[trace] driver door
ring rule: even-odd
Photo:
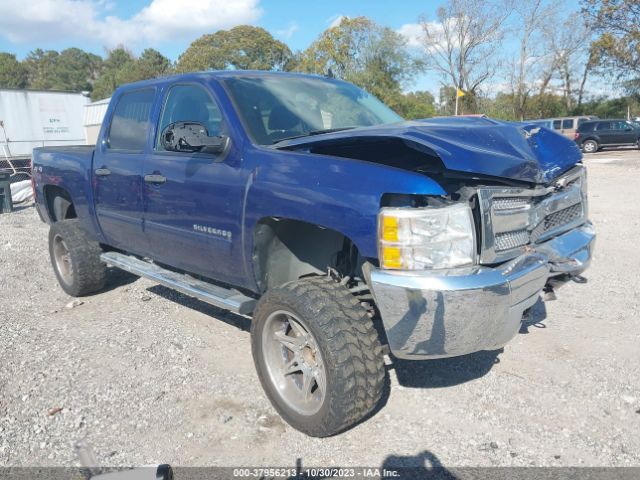
[[[172,123],[183,121],[197,122],[206,126],[210,136],[227,133],[221,111],[206,87],[199,84],[175,84],[166,93],[157,131],[157,140],[153,151],[146,157],[143,170],[145,211],[144,218],[145,230],[152,258],[174,267],[230,283],[235,283],[234,273],[239,275],[239,269],[232,267],[238,260],[241,251],[240,228],[244,185],[244,178],[240,165],[240,154],[233,144],[222,154],[189,153],[165,151],[160,142],[162,131]]]

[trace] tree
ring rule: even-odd
[[[176,67],[176,71],[183,72],[205,70],[243,69],[264,70],[286,70],[292,56],[290,49],[283,43],[273,38],[271,34],[262,28],[245,25],[241,25],[228,30],[220,30],[212,34],[206,34],[195,40],[179,58]]]
[[[27,54],[23,64],[27,70],[28,82],[29,88],[43,90],[48,90],[54,88],[54,78],[53,74],[59,53],[52,50],[45,51],[39,48]]]
[[[159,77],[166,75],[171,71],[171,64],[170,60],[154,49],[149,48],[144,50],[140,57],[136,58],[127,50],[123,47],[119,47],[109,52],[107,59],[103,62],[101,71],[98,80],[96,81],[92,97],[95,100],[105,98],[110,96],[116,88],[122,84]]]
[[[547,63],[548,65],[539,94],[543,95],[554,73],[558,75],[566,108],[568,112],[576,105],[580,105],[584,96],[587,78],[593,66],[593,58],[590,43],[592,32],[588,26],[576,12],[571,12],[565,17],[554,13],[546,18],[542,30],[544,48],[551,53],[551,59]]]
[[[328,74],[354,83],[380,98],[398,111],[402,111],[402,87],[410,82],[421,67],[421,63],[412,58],[406,48],[406,40],[388,27],[382,27],[365,17],[343,18],[339,25],[325,30],[313,44],[298,56],[296,69],[311,73]]]
[[[28,88],[47,90],[62,90],[79,92],[84,91],[91,91],[93,87],[93,82],[97,79],[102,61],[101,57],[84,51],[78,48],[68,48],[59,53],[53,50],[45,51],[37,49],[29,53],[23,62],[28,72]]]
[[[94,83],[97,79],[101,68],[102,58],[97,55],[86,52],[78,48],[70,48],[62,51],[57,58],[55,63],[53,89],[76,91],[91,91]]]
[[[514,29],[517,33],[518,51],[511,63],[510,78],[514,117],[522,121],[525,117],[527,102],[533,91],[542,79],[540,93],[543,94],[546,87],[558,65],[552,52],[545,46],[543,28],[557,13],[554,6],[547,7],[542,0],[531,0],[527,2],[518,3],[515,9],[516,23]],[[545,60],[550,60],[551,64],[545,65]]]
[[[615,78],[624,81],[629,90],[640,91],[640,0],[583,0],[583,11],[589,24],[599,36],[593,43],[593,60],[609,74],[613,69]]]
[[[403,95],[399,106],[398,113],[407,120],[433,117],[436,113],[434,96],[429,91],[415,91]]]
[[[477,0],[448,0],[445,4],[437,8],[436,21],[429,21],[424,15],[421,20],[421,24],[424,36],[423,45],[427,68],[439,74],[444,84],[460,88],[475,95],[483,83],[489,79],[497,69],[500,42],[504,36],[504,25],[512,10],[507,1]]]
[[[95,100],[103,99],[111,96],[115,89],[120,85],[128,81],[127,77],[129,70],[133,69],[135,62],[133,55],[123,47],[119,47],[108,52],[108,55],[102,64],[99,76],[95,83],[92,93],[92,99]]]
[[[0,88],[25,88],[27,84],[27,69],[17,60],[15,55],[4,52],[0,52]]]
[[[160,77],[168,74],[171,69],[171,63],[169,59],[156,50],[151,48],[147,48],[142,53],[135,63],[133,75],[137,80]]]

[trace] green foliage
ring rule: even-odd
[[[271,34],[262,28],[246,25],[241,25],[228,30],[220,30],[212,34],[206,34],[195,40],[179,58],[176,67],[177,72],[209,70],[239,69],[258,70],[286,70],[292,57],[292,53],[287,45],[273,38]]]
[[[390,28],[379,26],[366,17],[343,18],[340,24],[324,31],[316,41],[296,58],[296,69],[305,72],[323,74],[331,72],[334,76],[357,84],[382,100],[401,113],[404,109],[401,88],[413,79],[418,71],[422,68],[422,64],[409,55],[404,38]]]
[[[583,12],[586,16],[591,26],[599,36],[592,44],[593,58],[605,73],[615,71],[619,79],[626,80],[627,87],[632,91],[640,92],[640,0],[583,0]]]
[[[118,86],[129,81],[129,71],[133,69],[135,62],[133,55],[123,47],[119,47],[109,52],[107,58],[103,63],[99,78],[95,83],[92,95],[92,100],[97,100],[109,97]]]
[[[29,88],[41,90],[48,90],[54,88],[54,78],[53,74],[59,54],[57,51],[45,51],[38,48],[28,54],[23,63],[27,71]]]
[[[101,57],[83,51],[77,48],[70,48],[58,53],[57,51],[37,49],[29,53],[23,63],[28,73],[28,88],[46,90],[91,91],[93,87],[93,82],[97,79],[102,61]]]
[[[262,28],[244,25],[203,36],[193,42],[180,57],[175,69],[179,72],[213,69],[246,69],[299,71],[320,74],[330,73],[365,88],[407,119],[427,118],[436,115],[453,115],[456,97],[454,87],[441,87],[437,103],[431,93],[423,91],[404,93],[418,72],[424,71],[424,63],[413,58],[407,49],[405,39],[396,32],[365,17],[343,18],[340,24],[324,31],[306,50],[293,54],[289,48]],[[542,118],[580,114],[594,114],[600,117],[626,117],[628,107],[633,117],[640,114],[640,0],[582,0],[584,13],[598,36],[587,61],[609,71],[616,72],[635,95],[616,99],[596,98],[571,108],[580,102],[567,101],[567,96],[550,93],[550,88],[528,96],[524,112],[524,118]],[[171,74],[174,69],[169,59],[156,50],[147,49],[137,58],[123,46],[108,52],[105,59],[77,48],[60,51],[38,49],[31,51],[21,63],[13,54],[0,52],[0,88],[28,88],[45,90],[90,91],[94,100],[109,97],[120,84]],[[513,93],[499,93],[492,97],[468,91],[459,101],[459,112],[465,114],[482,114],[507,120],[517,120]]]
[[[142,53],[135,63],[133,75],[138,79],[145,79],[158,77],[168,74],[171,70],[171,63],[169,59],[156,50],[151,48],[147,48]]]
[[[117,87],[123,84],[167,75],[171,70],[171,62],[159,52],[153,49],[145,49],[140,57],[136,58],[127,50],[123,47],[119,47],[109,52],[107,59],[102,63],[102,69],[93,89],[92,96],[93,101],[109,97]]]
[[[626,118],[628,110],[631,112],[632,116],[640,116],[640,99],[636,96],[629,96],[612,99],[602,98],[595,99],[581,105],[580,109],[572,113],[575,114],[590,114],[598,116],[600,118]]]
[[[4,52],[0,52],[0,88],[24,88],[27,84],[27,69],[17,60],[15,55]]]
[[[58,57],[54,71],[55,82],[53,88],[55,89],[77,91],[91,91],[93,83],[98,77],[103,59],[97,55],[85,52],[78,48],[70,48],[62,51]]]
[[[399,99],[399,103],[397,106],[391,105],[402,117],[408,120],[415,119],[427,118],[435,116],[436,112],[435,104],[435,100],[432,94],[427,91],[417,91],[402,95]]]

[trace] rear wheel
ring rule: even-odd
[[[599,146],[597,142],[593,140],[586,140],[582,145],[582,151],[585,153],[594,153],[598,151]]]
[[[267,292],[259,301],[252,324],[252,351],[259,378],[270,401],[285,421],[298,430],[311,436],[324,437],[339,433],[360,421],[374,409],[381,397],[385,375],[383,355],[377,334],[366,311],[345,287],[326,277],[316,277],[292,282]]]
[[[52,265],[56,276],[61,287],[67,294],[77,297],[89,294],[104,288],[106,273],[106,265],[100,261],[100,255],[102,251],[98,243],[89,239],[85,232],[80,227],[77,219],[58,221],[51,225],[49,236],[49,251]]]

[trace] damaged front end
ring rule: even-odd
[[[552,293],[554,287],[579,276],[589,266],[596,235],[588,218],[585,168],[580,163],[580,153],[561,136],[529,126],[487,122],[447,122],[441,123],[395,126],[394,134],[381,128],[338,134],[326,139],[300,140],[285,147],[310,153],[370,161],[425,174],[439,183],[448,194],[435,198],[396,194],[383,196],[378,224],[379,265],[368,272],[368,281],[385,328],[390,349],[397,358],[412,359],[451,357],[503,347],[519,331],[524,313],[538,301],[541,292]]]
[[[523,316],[537,301],[541,292],[552,294],[554,288],[574,278],[581,279],[580,275],[589,265],[595,242],[595,232],[587,217],[585,169],[578,165],[551,185],[544,187],[525,188],[486,186],[463,187],[458,194],[460,202],[472,204],[477,222],[477,257],[474,265],[457,268],[403,271],[384,268],[371,269],[369,281],[384,324],[391,351],[399,358],[413,359],[449,357],[502,347],[519,331]]]

